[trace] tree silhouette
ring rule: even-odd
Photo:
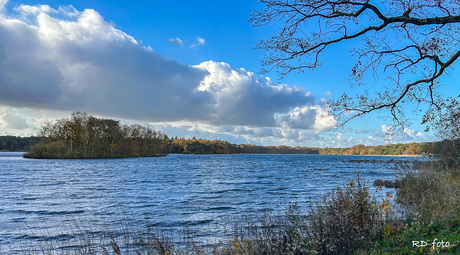
[[[319,66],[322,53],[330,46],[357,39],[358,46],[352,50],[357,60],[351,71],[350,83],[361,85],[371,77],[381,81],[386,81],[386,85],[379,88],[364,89],[361,95],[354,96],[344,94],[336,100],[330,103],[332,112],[338,116],[342,116],[341,125],[359,116],[382,109],[388,110],[397,126],[404,127],[407,123],[402,105],[406,103],[427,104],[428,108],[422,121],[428,128],[435,123],[442,123],[450,118],[449,114],[457,111],[446,108],[446,101],[457,102],[457,96],[445,98],[439,91],[441,77],[445,75],[460,56],[460,2],[452,0],[358,0],[349,1],[343,0],[260,0],[266,7],[262,9],[254,11],[250,20],[255,27],[276,24],[281,27],[271,38],[260,41],[258,48],[266,49],[266,55],[262,62],[268,72],[274,69],[279,70],[282,76],[296,70],[313,69]]]

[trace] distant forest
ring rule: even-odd
[[[299,147],[292,147],[280,145],[281,146],[262,146],[247,144],[233,144],[226,141],[216,140],[197,139],[195,138],[191,139],[177,138],[168,139],[167,149],[168,153],[195,154],[234,154],[238,153],[255,154],[255,153],[262,154],[320,154],[319,148]]]
[[[357,145],[352,147],[346,148],[326,148],[320,149],[321,154],[348,155],[411,155],[434,154],[439,154],[443,150],[443,146],[441,142],[425,142],[423,143],[414,143],[402,144],[400,143],[396,144],[373,146]]]
[[[216,140],[211,141],[203,139],[194,139],[174,138],[168,140],[167,148],[169,153],[213,154],[230,153],[256,153],[279,154],[318,154],[341,155],[397,155],[451,155],[460,152],[460,139],[455,141],[445,140],[441,142],[430,142],[418,143],[396,144],[373,146],[358,145],[347,148],[316,148],[306,147],[272,146],[261,146],[246,144],[232,144],[226,141]]]
[[[118,157],[127,157],[156,156],[170,154],[235,154],[239,153],[250,154],[318,154],[341,155],[446,155],[453,154],[460,151],[460,140],[453,141],[447,140],[440,142],[432,142],[384,145],[374,146],[357,145],[349,148],[321,148],[278,146],[262,146],[247,144],[233,144],[226,141],[217,140],[173,138],[169,138],[163,134],[158,137],[153,136],[149,138],[138,131],[146,131],[147,127],[135,126],[131,128],[131,134],[124,139],[115,139],[118,143],[111,143],[109,136],[101,134],[97,143],[93,141],[92,145],[97,144],[96,148],[91,149],[92,153],[88,154],[88,147],[84,155],[85,150],[80,141],[75,140],[71,150],[70,138],[67,143],[64,139],[60,141],[47,137],[30,137],[0,136],[0,151],[12,151],[29,152],[29,157],[58,158],[70,157],[70,152],[74,153],[73,158]],[[148,154],[150,145],[150,150],[155,147],[155,152]],[[153,134],[162,134],[152,130],[147,132]],[[129,127],[124,127],[123,131],[128,131]],[[108,149],[104,152],[101,151],[104,147]],[[34,145],[38,146],[32,150],[31,149]],[[30,156],[30,152],[35,153]],[[126,150],[130,150],[129,154]]]
[[[255,153],[264,154],[323,154],[346,155],[454,155],[460,151],[460,140],[451,141],[415,143],[372,146],[358,145],[347,148],[322,148],[278,146],[262,146],[247,144],[233,144],[226,141],[218,140],[171,138],[160,132],[138,125],[123,125],[117,120],[97,118],[84,113],[74,112],[70,118],[62,119],[44,125],[35,137],[0,136],[0,151],[20,151],[27,152],[24,157],[41,158],[103,158],[163,156],[170,153],[189,154],[231,154],[242,153],[251,154]]]
[[[6,136],[0,136],[0,151],[20,152],[24,152],[29,151],[31,146],[34,145],[39,142],[41,138],[39,137],[28,137]]]

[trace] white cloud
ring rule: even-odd
[[[327,109],[319,105],[310,106],[297,107],[291,111],[287,114],[278,114],[274,116],[276,120],[280,126],[288,128],[305,129],[312,129],[321,131],[330,129],[336,126],[337,122],[336,118],[328,113]]]
[[[9,129],[23,130],[28,128],[31,126],[27,123],[26,119],[16,113],[11,112],[6,108],[4,107],[0,109],[0,127],[4,128]]]
[[[8,0],[0,0],[0,15],[1,15],[3,11],[6,4],[7,4]]]
[[[281,129],[281,133],[282,137],[289,140],[289,139],[298,140],[300,138],[301,132],[300,130],[288,129]]]
[[[189,47],[192,48],[197,48],[198,46],[205,45],[205,39],[198,36],[195,38],[195,42]]]
[[[0,105],[21,109],[29,118],[10,111],[0,116],[1,126],[23,130],[39,125],[51,117],[45,112],[58,111],[64,115],[70,111],[84,111],[95,115],[149,122],[165,131],[186,132],[207,138],[217,138],[216,134],[223,135],[236,141],[259,141],[292,144],[296,141],[312,142],[321,139],[317,131],[326,130],[335,125],[336,119],[326,116],[328,110],[315,100],[314,96],[303,88],[273,83],[269,78],[260,76],[240,68],[235,68],[226,63],[207,61],[195,66],[190,66],[164,57],[149,47],[145,47],[134,38],[116,28],[95,11],[88,9],[81,12],[70,6],[57,9],[44,5],[31,6],[22,4],[6,17],[0,15]],[[205,45],[205,39],[197,37],[194,46]],[[170,38],[170,42],[183,45],[181,38]],[[0,13],[6,1],[0,0]],[[166,123],[163,127],[157,123]]]
[[[132,37],[114,27],[93,10],[86,10],[80,13],[72,13],[78,15],[76,20],[58,19],[47,13],[54,13],[43,7],[37,8],[22,6],[19,18],[0,18],[0,87],[2,91],[0,95],[0,103],[4,105],[50,109],[79,110],[125,118],[157,120],[178,120],[183,119],[196,120],[204,118],[211,112],[210,103],[213,99],[209,93],[195,90],[207,72],[165,58],[147,47],[143,47]],[[34,17],[36,21],[31,23],[20,18],[24,15],[30,19]]]
[[[178,38],[171,38],[167,40],[172,43],[181,47],[183,47],[184,44],[182,39]]]
[[[218,126],[207,124],[180,122],[171,122],[169,123],[151,123],[154,127],[174,137],[174,136],[190,138],[194,136],[199,138],[212,139],[224,139],[233,143],[248,143],[268,145],[275,145],[304,146],[324,146],[321,144],[325,141],[325,137],[317,131],[311,130],[289,129],[278,127],[258,127],[236,126],[224,125]]]
[[[427,135],[426,134],[421,132],[414,129],[410,129],[406,128],[405,127],[404,132],[406,135],[415,140],[421,140],[419,139],[425,140],[427,139]]]
[[[396,130],[391,126],[381,125],[382,130],[381,134],[375,134],[378,136],[382,137],[386,137],[389,143],[396,141],[403,143],[418,142],[422,142],[431,141],[435,138],[431,136],[424,132],[406,128],[402,131]]]
[[[132,37],[117,29],[97,12],[89,9],[79,12],[70,7],[55,10],[47,6],[30,6],[22,5],[15,9],[21,13],[17,18],[0,18],[0,90],[0,104],[16,107],[86,111],[90,113],[130,119],[154,121],[194,121],[216,125],[237,125],[267,127],[277,127],[276,117],[280,114],[287,114],[291,109],[314,104],[314,97],[303,89],[286,85],[274,84],[269,78],[258,76],[243,69],[234,68],[227,64],[210,61],[194,66],[185,65],[174,60],[169,60],[149,47],[144,47]],[[308,125],[292,126],[293,128],[322,129],[331,120],[318,118],[323,110],[315,106],[316,115],[314,120],[308,120]],[[198,44],[204,44],[204,39],[197,37]],[[52,16],[57,13],[59,17]]]
[[[39,5],[35,6],[25,5],[22,4],[14,9],[19,12],[20,12],[23,17],[30,15],[32,16],[41,14],[42,13],[51,13],[51,12],[55,13],[59,12],[46,5]]]
[[[287,113],[293,107],[306,105],[314,103],[314,97],[301,88],[293,87],[286,85],[278,84],[274,84],[269,78],[258,76],[241,68],[240,69],[234,68],[227,64],[210,61],[201,64],[195,67],[205,70],[209,73],[201,83],[198,89],[199,91],[208,92],[212,95],[215,100],[214,109],[214,117],[209,123],[221,125],[225,124],[272,127],[277,126],[275,114],[280,113]]]
[[[394,139],[395,134],[401,135],[397,132],[395,132],[395,128],[393,126],[381,125],[381,133],[379,134],[378,135],[386,140],[390,140]]]

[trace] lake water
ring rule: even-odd
[[[137,227],[149,226],[175,230],[185,227],[193,227],[196,240],[210,243],[225,236],[225,231],[243,216],[259,215],[285,209],[289,202],[297,201],[302,207],[310,200],[316,200],[331,190],[353,178],[359,170],[363,178],[372,181],[377,178],[384,179],[395,179],[394,161],[407,161],[418,160],[413,158],[365,156],[295,155],[240,154],[236,155],[169,155],[165,157],[146,158],[80,160],[47,160],[23,159],[21,153],[0,153],[0,251],[10,249],[19,245],[25,240],[40,242],[61,237],[66,226],[78,220],[86,223],[78,226],[96,232],[102,229],[116,229],[126,225]]]

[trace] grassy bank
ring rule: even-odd
[[[442,160],[417,163],[415,168],[401,167],[398,185],[397,195],[394,199],[389,194],[385,197],[376,197],[376,191],[383,185],[377,181],[377,187],[373,187],[359,177],[336,189],[321,200],[311,204],[309,208],[300,208],[292,204],[280,215],[264,215],[256,219],[242,220],[238,226],[228,226],[228,238],[220,241],[218,245],[205,245],[194,241],[192,232],[185,230],[179,235],[160,230],[130,228],[129,223],[120,231],[102,231],[97,236],[79,231],[79,225],[61,233],[64,238],[42,242],[26,241],[17,252],[1,251],[10,254],[214,254],[218,255],[223,254],[460,254],[460,164],[456,161]]]

